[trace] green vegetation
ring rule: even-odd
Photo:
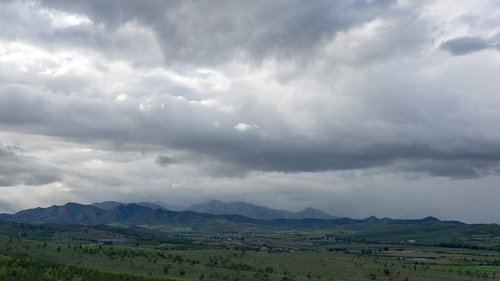
[[[210,231],[188,228],[162,227],[113,227],[104,225],[92,226],[54,224],[34,225],[0,222],[0,232],[5,233],[0,238],[0,280],[215,280],[293,280],[297,281],[324,280],[466,280],[498,280],[500,276],[500,252],[496,251],[498,238],[494,235],[484,236],[476,234],[458,237],[453,241],[447,244],[435,237],[413,241],[402,239],[368,239],[368,229],[357,230],[353,228],[296,230],[290,229],[255,229],[251,231]],[[378,236],[383,230],[377,226],[373,228],[372,238]],[[391,232],[391,237],[397,237],[389,226],[384,233]],[[468,244],[458,244],[461,240]]]
[[[145,277],[126,273],[112,273],[100,271],[93,269],[81,268],[62,264],[52,263],[27,257],[16,257],[0,255],[0,280],[10,281],[19,280],[37,280],[41,281],[64,280],[86,280],[90,281],[94,280],[125,281],[143,281],[168,280],[164,278]]]
[[[17,236],[0,236],[0,280],[298,280],[498,280],[497,276],[500,272],[500,252],[477,249],[449,248],[404,244],[380,244],[340,241],[315,231],[298,233],[292,232],[273,232],[254,234],[243,234],[185,233],[180,236],[178,231],[160,234],[156,243],[151,238],[141,242],[138,234],[146,230],[134,228],[138,233],[131,230],[106,228],[105,234],[120,239],[99,241],[90,239],[89,232],[101,237],[101,227],[63,226],[38,225],[33,228],[51,229],[52,237],[37,240],[21,238]],[[122,233],[115,233],[111,230],[117,230]],[[89,239],[81,240],[82,236]]]

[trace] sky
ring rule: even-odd
[[[365,217],[418,218],[428,216],[468,222],[500,223],[500,8],[495,0],[451,0],[423,1],[393,0],[309,1],[305,0],[121,1],[77,1],[61,0],[15,1],[0,1],[0,212],[12,212],[27,208],[72,202],[89,203],[108,200],[131,202],[160,200],[172,205],[187,206],[212,199],[241,201],[295,211],[311,206],[338,216]]]

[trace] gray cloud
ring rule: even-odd
[[[457,159],[453,161],[449,161],[432,159],[424,159],[422,160],[417,160],[400,163],[394,163],[398,170],[410,172],[419,172],[427,174],[431,176],[437,176],[446,177],[457,180],[460,179],[467,179],[480,178],[489,175],[498,175],[500,172],[499,160],[471,160]],[[483,156],[484,159],[491,158],[487,156]]]
[[[266,113],[268,118],[272,116],[273,122],[269,123],[259,115],[262,108],[257,105],[246,112],[248,118],[261,125],[249,131],[239,132],[232,127],[240,121],[238,115],[199,105],[193,106],[190,100],[160,94],[138,99],[134,102],[120,103],[107,99],[91,99],[79,96],[68,96],[31,86],[13,84],[0,87],[0,119],[3,126],[14,130],[60,136],[83,142],[99,139],[116,143],[139,143],[175,148],[211,156],[231,166],[234,174],[235,167],[245,170],[276,171],[290,172],[356,169],[390,165],[398,160],[426,160],[439,161],[440,165],[415,166],[407,165],[405,169],[410,170],[412,166],[418,172],[426,169],[431,175],[458,177],[485,175],[495,172],[491,169],[500,159],[500,148],[486,140],[462,138],[469,133],[467,128],[458,128],[462,122],[443,119],[438,108],[429,116],[413,115],[416,105],[407,100],[393,102],[393,96],[382,97],[370,104],[372,110],[380,107],[385,116],[372,115],[368,121],[356,118],[344,120],[346,126],[356,126],[357,130],[330,128],[325,122],[317,140],[298,135],[294,128],[281,122],[283,117],[270,109]],[[405,127],[397,127],[393,116],[401,116],[415,126],[434,118],[441,119],[442,124],[427,125],[422,131],[406,131]],[[436,141],[441,137],[439,131],[450,126],[458,126],[450,138],[459,137],[454,146],[444,145]],[[391,128],[385,137],[371,127],[372,121],[379,119],[380,124]],[[315,121],[322,122],[327,118],[339,118],[326,112],[315,117]],[[148,111],[141,111],[139,105],[147,101]],[[407,134],[403,139],[394,138],[393,134]],[[470,166],[470,172],[453,167]],[[431,101],[421,106],[441,106]],[[366,109],[364,104],[358,111],[361,115]],[[217,168],[211,172],[229,170]],[[423,140],[419,134],[428,135]],[[220,126],[213,126],[217,119]],[[340,134],[342,138],[330,137]],[[399,115],[403,106],[405,112]],[[401,89],[397,86],[392,92]],[[383,90],[387,91],[388,87],[384,86]]]
[[[311,2],[302,0],[286,1],[247,1],[237,2],[221,0],[204,3],[192,1],[147,1],[143,2],[127,1],[102,3],[102,1],[71,1],[43,0],[42,6],[73,13],[79,13],[89,16],[95,23],[98,35],[101,26],[109,33],[114,33],[126,24],[131,23],[151,29],[162,51],[164,63],[170,64],[175,63],[201,65],[217,64],[231,60],[235,57],[241,56],[250,61],[261,61],[266,58],[272,57],[289,60],[290,58],[297,57],[307,60],[306,55],[312,53],[326,41],[331,39],[339,32],[347,30],[357,25],[373,19],[380,15],[394,12],[390,9],[395,6],[397,1],[390,0],[378,1],[319,1]],[[129,41],[124,41],[125,45],[115,46],[109,41],[100,46],[90,37],[94,34],[82,33],[75,38],[90,38],[84,43],[100,48],[112,49],[115,54],[121,48],[129,49]],[[75,32],[67,34],[72,37]],[[98,40],[106,40],[103,36]]]
[[[446,41],[440,47],[446,50],[455,55],[465,55],[470,53],[479,51],[492,48],[488,41],[480,37],[473,37],[466,36],[462,37],[456,38]]]
[[[405,166],[405,170],[426,171],[433,175],[456,177],[472,177],[494,173],[492,169],[500,159],[500,147],[476,140],[464,141],[453,146],[442,147],[431,142],[434,138],[405,144],[386,135],[381,143],[371,143],[377,136],[364,123],[352,123],[361,126],[358,132],[344,132],[343,136],[358,140],[354,142],[334,138],[328,141],[314,141],[315,145],[311,147],[307,138],[295,136],[290,132],[283,132],[280,138],[269,138],[266,125],[249,132],[238,132],[231,127],[217,128],[211,124],[210,119],[221,114],[210,109],[185,107],[185,102],[171,104],[159,109],[153,109],[147,114],[141,113],[137,108],[128,106],[107,106],[105,102],[94,102],[76,97],[66,97],[48,93],[34,92],[30,89],[18,86],[8,86],[0,90],[3,105],[0,116],[4,126],[16,126],[16,130],[56,135],[84,142],[97,139],[115,142],[127,142],[166,146],[211,156],[234,169],[249,170],[293,172],[356,169],[390,165],[396,161],[405,160],[433,160],[416,166],[410,165]],[[155,162],[163,166],[174,163],[176,159],[159,155]],[[222,114],[219,118],[228,118],[227,123],[232,124],[237,122],[234,116]],[[437,160],[441,165],[422,165]],[[164,103],[171,103],[172,99],[166,98]],[[467,170],[452,167],[470,167]],[[416,136],[408,135],[407,141]],[[181,122],[183,127],[175,126]],[[335,130],[326,133],[335,134]],[[176,107],[184,108],[181,112]]]
[[[335,202],[356,215],[355,197],[364,204],[379,191],[389,192],[382,177],[390,178],[388,186],[442,184],[441,180],[461,184],[463,195],[474,180],[483,183],[498,177],[500,156],[498,52],[486,52],[460,60],[445,54],[462,55],[498,47],[498,37],[496,28],[497,16],[485,11],[498,9],[494,3],[485,0],[477,10],[481,15],[468,16],[468,9],[447,15],[439,1],[227,1],[47,1],[4,1],[0,3],[0,25],[4,27],[0,37],[0,136],[5,143],[19,143],[23,150],[11,146],[0,151],[0,179],[4,190],[22,206],[23,194],[30,193],[31,202],[90,201],[107,196],[104,191],[113,190],[111,195],[130,200],[140,195],[143,202],[167,194],[180,202],[195,203],[193,198],[243,200],[258,186],[264,194],[251,196],[255,201],[271,205],[286,202],[298,208],[305,204],[329,205],[322,199],[338,195],[354,205],[348,208],[340,199]],[[444,40],[464,31],[481,36]],[[377,178],[377,186],[368,192],[372,175]],[[382,213],[389,210],[374,204],[371,208]],[[415,208],[407,214],[420,214]],[[387,204],[387,200],[379,198],[377,202]]]
[[[40,160],[34,157],[24,156],[17,153],[21,150],[19,146],[2,145],[0,142],[0,187],[19,185],[41,185],[51,183],[61,179],[60,175],[56,168],[55,168],[50,165],[42,163]]]
[[[164,155],[160,155],[156,158],[155,163],[159,165],[159,166],[166,167],[172,164],[175,164],[179,162],[178,160],[169,156]]]

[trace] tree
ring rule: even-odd
[[[384,271],[383,271],[386,276],[389,276],[390,274],[390,270],[386,268],[384,268]]]

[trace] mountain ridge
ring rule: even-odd
[[[308,218],[329,219],[338,218],[321,210],[308,207],[301,211],[297,212],[292,212],[287,210],[275,209],[242,201],[234,202],[226,202],[214,199],[213,199],[203,203],[195,204],[188,208],[184,208],[177,206],[169,205],[160,201],[150,202],[136,202],[128,203],[113,201],[94,202],[91,205],[104,210],[111,210],[121,205],[126,205],[133,204],[152,208],[153,209],[159,209],[175,211],[192,211],[198,213],[203,213],[217,215],[240,215],[251,218],[262,220],[271,220],[284,218],[287,219],[304,219]]]
[[[320,210],[308,207],[299,212],[292,212],[287,210],[275,209],[246,202],[225,202],[213,199],[207,202],[193,205],[186,210],[188,210],[199,213],[205,213],[217,215],[242,215],[251,218],[263,220],[288,219],[304,219],[308,218],[329,219],[338,218]]]
[[[198,225],[229,224],[235,226],[250,225],[262,227],[312,228],[328,228],[346,225],[367,225],[371,224],[382,225],[399,225],[422,224],[432,225],[438,223],[445,223],[451,225],[463,224],[465,223],[450,221],[451,222],[442,221],[432,217],[408,220],[370,217],[365,219],[340,218],[326,219],[311,218],[301,219],[289,219],[283,218],[271,220],[261,220],[239,215],[218,215],[188,211],[177,212],[158,208],[154,209],[149,207],[136,204],[120,205],[110,210],[104,210],[94,206],[70,202],[64,205],[58,206],[54,205],[46,208],[36,208],[23,210],[14,214],[0,214],[0,220],[34,224],[49,223],[72,224],[85,224],[83,225],[117,223],[127,225],[180,225],[189,226]]]
[[[95,202],[89,205],[91,205],[97,207],[104,210],[109,210],[107,211],[114,209],[119,206],[127,205],[132,204],[148,207],[154,209],[158,209],[170,210],[170,209],[166,207],[156,203],[150,202],[137,202],[127,203],[115,201],[104,201],[102,202]]]

